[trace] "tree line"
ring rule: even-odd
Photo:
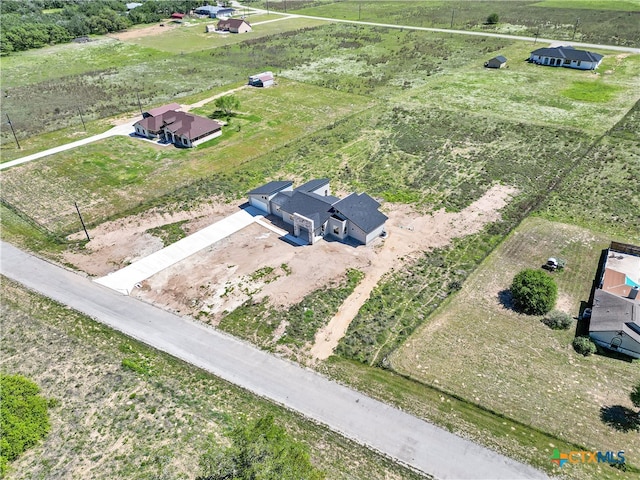
[[[118,0],[1,0],[0,5],[0,21],[2,28],[0,35],[0,55],[7,55],[12,52],[38,48],[48,45],[70,42],[72,39],[93,34],[102,35],[107,33],[121,31],[135,24],[153,23],[169,16],[174,12],[186,13],[201,4],[193,0],[137,0],[143,4],[127,12],[126,2]]]

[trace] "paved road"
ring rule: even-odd
[[[637,54],[640,53],[640,48],[636,47],[628,47],[612,45],[595,44],[553,39],[540,38],[476,31],[448,29],[381,23],[353,20],[314,16],[298,14],[292,14],[274,11],[270,11],[270,13],[292,18],[304,18],[334,22],[372,26],[399,29],[423,31],[489,37],[509,39],[514,40],[540,43],[542,47],[545,43],[562,44],[570,44],[576,47],[618,51]],[[233,1],[232,4],[237,7],[262,14],[267,14],[267,10],[244,6],[239,2]]]
[[[128,136],[134,131],[132,123],[125,123],[127,124],[118,125],[105,132],[73,142],[56,147],[27,156],[3,163],[0,164],[0,170],[6,169],[18,165],[51,155],[58,153],[110,137],[119,135]]]
[[[40,293],[80,311],[109,326],[145,343],[206,370],[226,380],[315,420],[360,443],[383,453],[410,467],[443,479],[500,479],[547,478],[543,473],[445,431],[419,419],[329,380],[312,371],[259,350],[246,343],[213,329],[104,288],[81,276],[29,255],[6,243],[0,242],[1,273]]]

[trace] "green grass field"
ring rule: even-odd
[[[591,0],[549,1],[511,0],[463,1],[459,0],[439,1],[379,1],[361,2],[356,0],[335,2],[298,1],[288,0],[287,4],[289,13],[294,7],[296,13],[324,17],[402,25],[470,30],[496,31],[532,37],[537,31],[542,38],[555,38],[561,40],[571,40],[575,37],[576,41],[634,46],[638,44],[639,35],[636,18],[633,13],[640,11],[640,3],[635,0],[623,1]],[[495,25],[485,25],[487,18],[492,13],[499,14],[499,23]],[[273,2],[274,7],[283,10],[283,2]],[[574,28],[578,17],[578,29]]]
[[[518,314],[504,307],[500,300],[501,292],[508,288],[514,274],[524,268],[539,268],[551,255],[567,259],[567,269],[553,275],[559,286],[558,307],[573,316],[578,315],[581,302],[587,302],[602,248],[607,248],[610,238],[580,228],[539,219],[524,221],[487,259],[467,280],[461,290],[408,339],[391,357],[392,368],[402,374],[456,395],[503,415],[552,434],[567,441],[585,445],[590,449],[628,451],[630,465],[639,466],[640,438],[636,432],[618,431],[600,420],[600,407],[618,405],[630,407],[629,392],[639,379],[638,362],[630,363],[601,355],[583,357],[574,352],[571,345],[575,330],[553,331],[540,322],[540,318]],[[595,467],[574,472],[575,478],[604,478],[612,469]]]
[[[27,213],[38,222],[55,232],[67,234],[78,228],[74,202],[79,202],[88,223],[94,225],[146,202],[215,173],[235,171],[243,168],[248,162],[351,113],[366,108],[369,102],[367,98],[342,93],[283,80],[278,87],[269,89],[245,89],[236,94],[240,101],[243,115],[233,117],[230,124],[224,128],[224,134],[211,145],[203,145],[193,150],[180,150],[171,146],[159,147],[140,140],[121,137],[115,137],[10,169],[3,173],[3,198]],[[216,108],[212,105],[195,111],[204,115],[211,114]],[[245,194],[243,190],[230,193],[233,197]]]
[[[322,25],[325,21],[300,18],[290,18],[254,26],[251,32],[243,34],[234,34],[222,35],[215,33],[206,33],[205,26],[209,24],[213,24],[217,22],[211,19],[199,21],[192,25],[173,28],[165,34],[157,36],[144,36],[125,41],[127,43],[155,49],[174,54],[190,53],[239,43],[262,38],[266,36],[276,35],[299,29]],[[274,15],[261,15],[247,19],[252,23],[278,18]]]
[[[34,134],[75,123],[78,95],[89,104],[90,130],[99,131],[112,115],[136,110],[138,92],[145,106],[176,100],[187,104],[243,84],[248,74],[266,69],[276,72],[277,88],[239,90],[240,107],[222,137],[193,150],[161,148],[127,138],[112,139],[4,171],[2,198],[59,235],[81,230],[73,204],[77,200],[89,224],[150,209],[187,209],[211,197],[238,202],[246,191],[270,179],[330,177],[334,190],[363,191],[387,201],[407,203],[422,211],[463,209],[496,183],[517,187],[519,194],[502,212],[502,219],[479,233],[409,260],[380,283],[354,321],[338,352],[345,358],[335,358],[325,366],[332,374],[439,424],[547,470],[552,447],[617,449],[616,441],[632,454],[638,453],[638,439],[614,432],[599,421],[598,408],[605,402],[623,402],[629,387],[621,377],[637,375],[637,364],[617,363],[606,357],[579,358],[570,348],[571,332],[553,332],[539,322],[502,309],[488,288],[508,284],[513,270],[556,253],[569,258],[570,268],[559,275],[562,306],[574,314],[589,288],[599,250],[611,237],[640,243],[638,111],[640,55],[607,54],[597,73],[534,66],[525,61],[534,45],[505,40],[349,25],[303,23],[288,20],[264,25],[264,37],[237,36],[228,43],[201,49],[203,25],[129,43],[106,40],[81,48],[36,51],[10,57],[8,99],[2,103],[23,136],[30,131],[26,152],[75,136],[74,127],[40,136]],[[532,35],[540,26],[540,35],[567,39],[580,15],[579,40],[637,44],[637,29],[631,32],[628,2],[612,2],[611,10],[604,13],[577,0],[562,8],[542,9],[533,2],[340,2],[299,9],[300,13],[331,12],[351,18],[359,12],[363,20],[448,26],[454,9],[456,28],[485,29],[481,23],[495,8],[504,23],[495,28]],[[15,210],[2,205],[2,237],[55,259],[64,245]],[[223,328],[271,349],[274,326],[262,321],[269,310],[253,305],[229,315]],[[335,311],[338,292],[316,291],[305,300],[318,307],[318,317],[297,326],[291,340],[296,346],[312,338],[315,328]],[[612,469],[584,471],[572,470],[568,478],[628,478]],[[499,53],[509,58],[509,69],[484,70],[483,63]],[[19,156],[3,125],[2,160]],[[405,378],[366,364],[397,368]],[[194,113],[210,115],[216,107],[207,104]],[[34,82],[27,79],[29,68],[40,68]],[[165,228],[167,234],[182,235],[175,226]],[[42,53],[55,52],[48,65]],[[523,224],[502,244],[503,239],[524,220]],[[309,6],[299,1],[288,8]],[[93,66],[81,66],[93,56]]]

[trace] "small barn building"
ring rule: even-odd
[[[561,46],[552,48],[540,48],[530,53],[529,62],[540,65],[571,68],[583,70],[595,70],[600,64],[604,57],[599,54],[587,51],[574,49],[572,46]]]
[[[272,72],[264,72],[259,74],[255,75],[249,77],[248,83],[250,86],[261,87],[269,87],[273,85],[275,81],[274,76]]]
[[[174,12],[171,16],[170,18],[177,20],[182,20],[185,16],[186,15],[182,13]]]
[[[246,33],[251,31],[252,29],[251,25],[243,19],[227,19],[218,21],[217,30],[220,31],[227,31],[231,33]]]
[[[506,63],[507,61],[506,57],[502,56],[497,56],[485,62],[484,66],[487,68],[492,68],[497,69],[506,67]]]

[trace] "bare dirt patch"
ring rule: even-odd
[[[149,229],[181,221],[188,221],[182,227],[187,234],[195,232],[237,211],[238,206],[221,202],[213,201],[188,211],[183,210],[168,212],[155,209],[136,215],[104,223],[89,230],[91,241],[87,243],[84,250],[64,253],[63,261],[71,264],[90,275],[95,276],[102,276],[117,270],[164,247],[161,240],[145,232]],[[84,238],[84,232],[78,232],[70,237],[76,240]]]
[[[223,315],[250,299],[257,302],[267,297],[272,305],[282,308],[298,303],[308,294],[342,277],[349,267],[365,272],[365,278],[343,305],[333,322],[318,335],[314,355],[322,359],[329,354],[381,277],[410,254],[447,245],[453,238],[477,232],[483,225],[498,218],[500,210],[514,192],[512,187],[495,186],[476,202],[460,213],[448,213],[443,210],[427,215],[419,215],[406,205],[387,204],[384,209],[389,217],[386,228],[389,237],[377,240],[368,246],[350,246],[337,241],[323,240],[312,246],[294,246],[272,231],[258,224],[253,224],[144,281],[131,295],[175,312],[205,319],[216,325]],[[145,232],[151,228],[183,220],[189,220],[183,227],[187,232],[192,233],[237,210],[238,206],[213,202],[188,212],[163,213],[155,211],[106,223],[91,231],[92,239],[83,251],[65,253],[64,260],[92,275],[105,275],[161,248],[163,242]]]
[[[180,24],[175,23],[171,23],[171,21],[167,21],[166,23],[160,24],[142,28],[127,30],[127,31],[110,34],[107,36],[123,41],[125,41],[144,37],[160,35],[180,26]]]
[[[478,232],[487,223],[499,219],[499,211],[513,194],[515,189],[497,184],[478,200],[459,213],[448,213],[442,209],[430,215],[416,217],[407,206],[397,207],[389,213],[390,219],[387,223],[388,236],[383,247],[379,251],[374,262],[364,271],[365,277],[343,304],[329,324],[318,332],[315,345],[311,349],[312,356],[316,359],[326,359],[332,354],[339,341],[344,335],[349,325],[384,274],[394,268],[403,257],[412,253],[445,246],[454,238]]]

